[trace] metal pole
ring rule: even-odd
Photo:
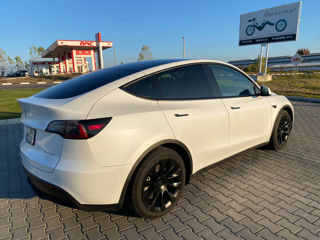
[[[267,74],[267,66],[268,62],[269,48],[269,43],[267,43],[266,50],[266,54],[265,65],[265,69],[264,74]]]
[[[113,53],[114,61],[114,65],[116,65],[116,59],[115,46],[113,44]]]
[[[186,38],[182,37],[183,41],[183,59],[185,59],[185,39]]]
[[[103,57],[102,50],[102,46],[100,42],[99,44],[99,57],[100,65],[100,69],[103,69],[104,68]]]
[[[260,55],[259,71],[259,74],[261,74],[262,70],[262,62],[263,48],[263,44],[261,44]]]

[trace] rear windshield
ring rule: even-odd
[[[165,64],[172,62],[179,61],[175,59],[168,60],[157,60],[137,62],[125,64],[120,65],[104,69],[91,73],[80,76],[66,81],[60,84],[47,89],[35,95],[35,97],[51,99],[61,99],[74,97],[85,93],[95,89],[119,79],[146,69]]]

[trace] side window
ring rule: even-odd
[[[216,97],[213,92],[212,87],[207,76],[204,71],[202,65],[192,65],[174,69],[155,75],[158,81],[162,94],[164,100],[192,99],[212,98]]]
[[[156,81],[157,81],[155,77],[156,76],[150,76],[152,77],[145,78],[135,82],[125,87],[125,89],[134,94],[142,97],[154,99],[161,99],[161,97],[160,90]]]
[[[217,82],[218,85],[220,89],[222,97],[237,97],[254,96],[255,94],[254,87],[253,83],[249,80],[243,75],[237,71],[231,68],[219,65],[208,65],[208,66]]]

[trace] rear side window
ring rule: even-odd
[[[141,97],[153,99],[161,99],[161,95],[159,87],[157,83],[157,78],[154,76],[150,76],[152,77],[145,78],[131,84],[124,88],[127,90],[132,93]]]
[[[105,69],[91,73],[80,76],[66,81],[60,84],[47,89],[35,95],[35,96],[40,98],[57,99],[71,98],[90,91],[97,88],[130,74],[132,72],[123,70],[119,71],[118,69],[113,69],[109,68],[111,69]],[[110,70],[106,72],[105,70]]]
[[[132,92],[137,95],[150,98],[157,99],[168,100],[191,99],[201,99],[218,97],[213,92],[211,84],[204,71],[202,65],[193,65],[177,68],[156,74],[152,76],[138,81],[125,87],[128,91]]]
[[[223,66],[219,65],[208,65],[208,66],[217,82],[218,85],[221,93],[222,97],[237,97],[254,96],[255,94],[254,88],[254,84],[242,74],[235,70],[228,67]]]

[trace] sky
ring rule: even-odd
[[[256,58],[260,52],[260,45],[238,46],[240,15],[246,13],[285,4],[292,3],[297,1],[277,0],[260,1],[254,0],[218,0],[146,0],[136,1],[76,0],[51,1],[45,0],[0,0],[0,46],[10,57],[21,56],[24,60],[29,60],[29,49],[31,45],[42,46],[46,49],[57,39],[78,40],[95,40],[95,32],[101,32],[103,41],[114,41],[117,62],[135,62],[143,45],[150,46],[154,59],[173,58],[182,58],[183,51],[182,39],[183,35],[186,40],[186,58],[202,58],[226,61],[251,58]],[[320,22],[319,18],[320,0],[303,0],[300,29],[298,41],[275,43],[270,44],[269,56],[294,55],[299,48],[307,48],[313,53],[320,52]],[[113,49],[103,51],[105,66],[113,65]]]

